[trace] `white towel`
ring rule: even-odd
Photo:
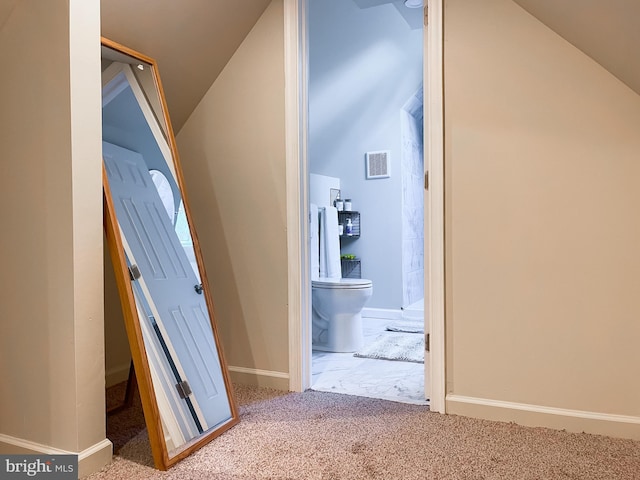
[[[338,222],[337,209],[331,206],[327,206],[320,210],[320,277],[341,279],[340,249],[338,227]]]
[[[316,280],[319,278],[320,262],[320,253],[319,224],[319,211],[317,205],[310,203],[310,225],[309,230],[311,258],[310,260],[311,276],[311,280]]]

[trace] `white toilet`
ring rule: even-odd
[[[313,221],[310,229],[312,256],[311,260],[312,278],[312,349],[334,352],[355,352],[363,346],[363,330],[361,312],[364,306],[371,296],[373,289],[371,280],[361,279],[341,278],[340,253],[337,212],[334,207],[318,207],[311,204],[311,218],[320,220]]]

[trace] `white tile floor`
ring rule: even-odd
[[[415,404],[428,405],[424,393],[424,364],[408,362],[371,359],[354,357],[352,353],[333,353],[317,351],[313,351],[312,362],[312,390],[362,396]],[[365,345],[374,339],[385,330],[387,326],[393,324],[393,320],[373,318],[363,318]]]

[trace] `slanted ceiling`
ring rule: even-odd
[[[177,133],[272,0],[101,0],[101,23],[103,36],[153,58],[157,61],[174,130]]]
[[[597,62],[640,95],[640,0],[513,0],[540,21]]]
[[[271,1],[268,0],[101,0],[102,34],[108,38],[128,46],[156,59],[160,69],[174,128],[178,131]],[[600,64],[640,95],[640,0],[513,0],[539,20]],[[13,8],[20,0],[0,0],[0,31]],[[362,8],[395,0],[354,0]]]
[[[1,31],[5,23],[11,14],[11,13],[15,6],[20,0],[0,0],[0,31]]]
[[[155,58],[158,62],[174,127],[178,131],[267,6],[271,0],[102,0],[102,31],[104,36]],[[518,0],[514,1],[539,20],[600,64],[640,95],[640,0]],[[362,9],[389,2],[403,8],[401,0],[354,0]]]

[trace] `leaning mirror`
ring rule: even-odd
[[[156,63],[150,58],[103,38],[102,49],[103,180],[105,196],[105,231],[121,300],[125,322],[155,466],[164,470],[238,422],[238,415],[213,313],[213,307],[197,239],[192,225],[174,138]]]

